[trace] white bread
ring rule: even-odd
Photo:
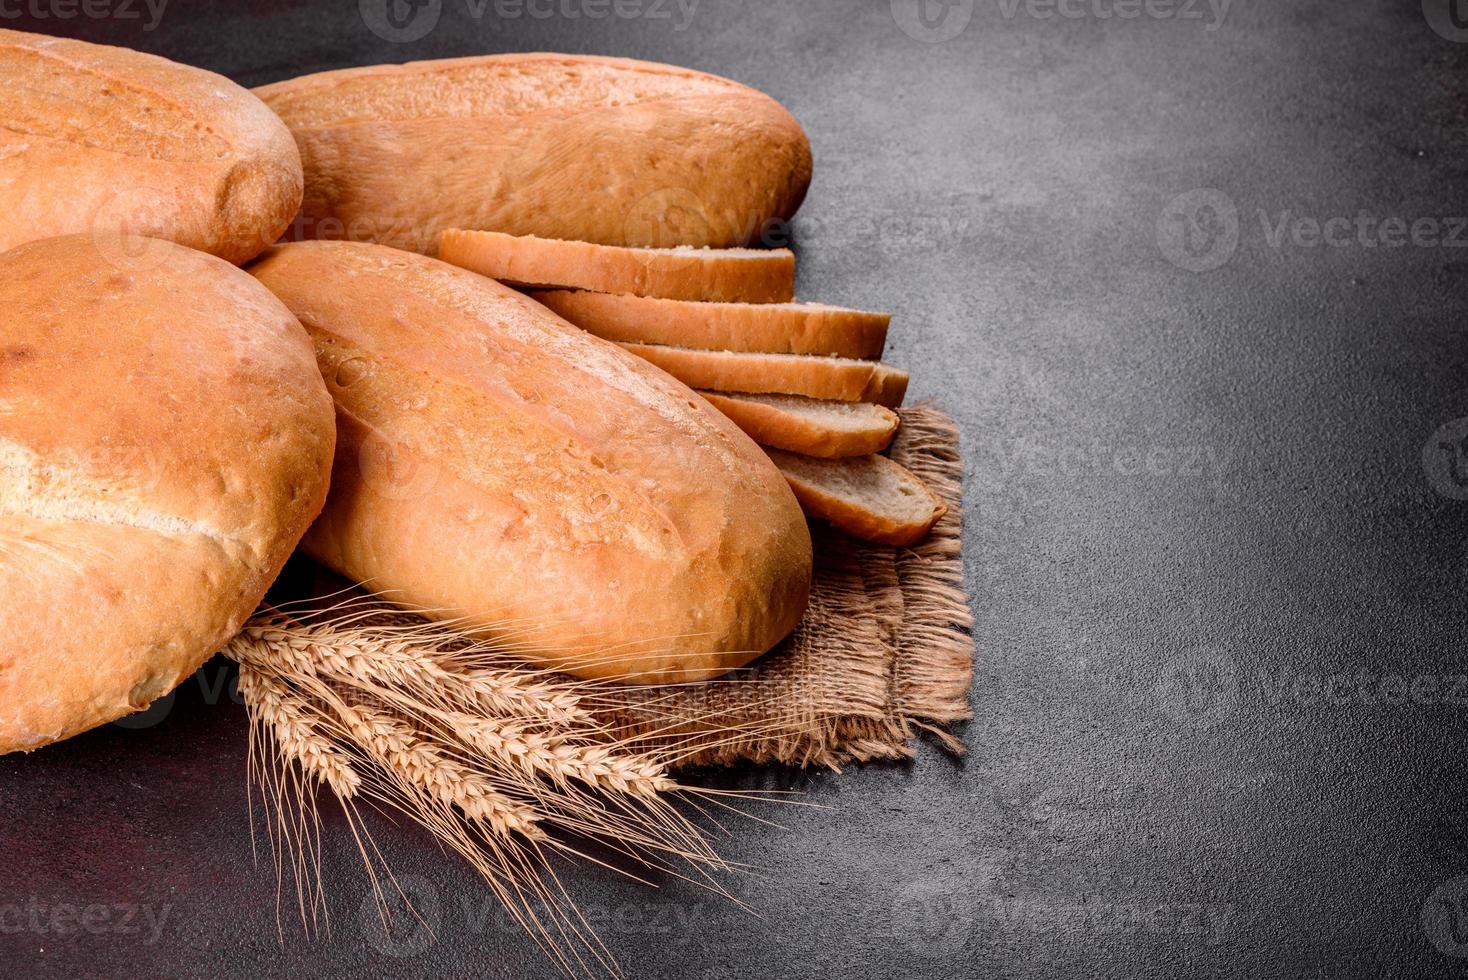
[[[651,683],[706,679],[746,663],[785,637],[805,610],[811,569],[811,543],[800,508],[777,470],[747,436],[688,389],[645,363],[579,330],[507,287],[434,259],[370,244],[314,242],[272,248],[251,270],[295,311],[314,339],[320,368],[337,403],[340,438],[331,497],[302,547],[324,564],[395,599],[489,637],[511,632],[518,651],[531,659],[585,676]]]
[[[686,301],[576,290],[534,291],[531,296],[577,326],[607,340],[672,345],[701,349],[824,355],[866,359],[881,359],[890,316],[814,303],[729,303]]]
[[[901,465],[879,455],[832,460],[803,456],[772,449],[768,451],[808,514],[825,520],[850,535],[879,543],[906,546],[922,538],[946,511],[946,505],[921,481]]]
[[[284,119],[299,143],[307,177],[300,233],[309,238],[347,238],[431,253],[445,227],[473,228],[616,245],[724,247],[756,241],[768,222],[789,219],[800,205],[811,176],[810,144],[796,120],[772,98],[730,80],[677,67],[627,59],[534,52],[332,70],[265,86],[255,91]]]
[[[29,243],[0,256],[0,500],[0,752],[36,748],[143,708],[186,678],[233,635],[258,602],[323,502],[334,439],[331,402],[315,366],[308,338],[290,312],[251,277],[219,259],[159,240],[143,252],[149,260],[134,267],[100,250],[88,235]]]
[[[693,388],[728,392],[796,394],[812,398],[845,401],[866,401],[893,408],[902,404],[908,382],[908,373],[879,362],[804,355],[695,350],[671,346],[624,343],[620,346],[646,359]]]
[[[28,241],[72,233],[128,233],[169,239],[241,264],[273,242],[286,228],[302,199],[302,170],[296,146],[284,124],[254,95],[220,75],[128,49],[0,29],[0,231],[0,252]]]
[[[481,231],[449,229],[441,235],[438,258],[497,280],[519,286],[573,288],[667,298],[752,303],[783,303],[794,295],[794,256],[789,250],[620,247]]]
[[[870,403],[811,399],[796,395],[723,393],[703,390],[699,392],[759,444],[805,455],[832,458],[866,455],[882,451],[889,445],[899,425],[899,416],[890,409]]]

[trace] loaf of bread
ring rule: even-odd
[[[288,310],[252,277],[215,257],[159,240],[138,251],[148,260],[132,267],[121,253],[103,253],[89,235],[32,242],[0,256],[0,533],[0,752],[36,748],[138,710],[176,686],[230,639],[252,611],[324,501],[334,439],[332,403],[317,371],[308,337]]]
[[[518,286],[571,288],[688,300],[722,301],[740,303],[783,303],[794,297],[795,257],[789,249],[641,248],[603,245],[483,231],[448,229],[441,235],[438,258],[497,280]]]
[[[296,146],[285,126],[257,97],[222,76],[131,50],[0,29],[0,233],[0,252],[28,241],[72,233],[147,235],[175,241],[240,264],[264,249],[283,233],[302,200],[302,171]]]
[[[810,144],[796,120],[772,98],[738,83],[696,71],[627,59],[539,53],[497,55],[327,71],[265,86],[255,91],[284,119],[298,141],[307,175],[301,232],[306,237],[372,241],[426,253],[436,248],[440,230],[456,227],[619,245],[722,247],[756,241],[770,221],[792,217],[804,196],[811,174]]]
[[[315,341],[318,363],[337,404],[339,441],[331,499],[302,546],[321,562],[405,605],[490,637],[511,634],[518,651],[538,662],[590,677],[657,683],[707,679],[746,663],[784,638],[805,610],[811,571],[811,543],[802,512],[778,471],[750,439],[689,389],[615,346],[586,334],[506,286],[434,259],[370,244],[317,242],[278,246],[250,269],[298,315]]]
[[[531,296],[574,324],[607,340],[672,345],[701,349],[822,355],[866,359],[881,359],[890,316],[815,303],[755,303],[699,302],[580,290],[531,291]]]
[[[647,360],[693,388],[732,392],[794,394],[816,399],[871,402],[891,408],[902,405],[909,378],[904,371],[879,362],[818,356],[699,350],[672,346],[625,343],[619,345]]]
[[[704,390],[699,393],[761,445],[806,455],[833,458],[867,455],[884,450],[890,443],[900,423],[899,416],[888,408],[868,402],[821,400],[795,395],[716,392]]]

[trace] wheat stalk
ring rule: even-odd
[[[376,866],[392,879],[352,804],[360,800],[408,815],[472,864],[503,903],[562,968],[575,974],[593,963],[615,973],[609,954],[566,901],[544,859],[545,850],[590,857],[569,845],[557,831],[590,838],[655,868],[696,881],[727,895],[708,871],[729,868],[709,846],[702,831],[667,799],[684,790],[667,772],[678,757],[677,741],[656,752],[643,732],[636,751],[594,719],[601,686],[528,667],[494,644],[465,640],[441,624],[398,625],[382,607],[357,605],[301,615],[265,607],[224,651],[240,664],[240,689],[251,716],[251,782],[261,788],[279,883],[288,869],[295,879],[299,911],[309,927],[326,913],[320,877],[320,823],[311,791],[324,785],[343,807],[385,916],[387,906]]]
[[[267,614],[263,622],[248,623],[234,642],[248,659],[283,673],[309,673],[347,683],[376,683],[412,690],[432,700],[443,699],[490,712],[525,716],[560,725],[591,721],[589,714],[579,708],[577,696],[546,683],[537,683],[505,670],[452,671],[441,665],[439,658],[411,641],[353,634],[344,628],[320,624],[310,633],[284,625],[287,621],[278,614]]]

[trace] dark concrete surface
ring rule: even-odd
[[[609,17],[595,0],[521,4],[443,0],[437,27],[413,43],[379,39],[351,2],[170,3],[161,16],[57,19],[65,0],[24,0],[49,18],[5,23],[154,50],[256,84],[327,67],[488,52],[545,49],[635,56],[707,69],[769,90],[806,125],[816,150],[816,182],[795,227],[803,297],[893,311],[892,360],[914,372],[913,393],[942,403],[961,421],[967,482],[965,564],[980,649],[965,763],[925,748],[913,765],[854,768],[838,777],[753,770],[705,777],[729,786],[798,788],[826,809],[767,809],[784,829],[736,822],[721,848],[760,873],[737,887],[759,918],[675,882],[653,893],[596,870],[565,869],[565,883],[633,977],[1438,976],[1468,967],[1464,671],[1468,393],[1462,322],[1468,298],[1465,162],[1468,56],[1444,1],[1163,3],[931,0],[925,23],[906,2],[622,2]],[[245,724],[214,663],[150,727],[105,729],[29,756],[0,758],[0,974],[12,976],[548,976],[552,970],[462,867],[411,831],[382,826],[377,837],[437,931],[386,938],[371,916],[355,851],[335,823],[324,872],[335,898],[331,937],[304,942],[285,908],[280,943],[269,862],[254,865],[244,784]]]

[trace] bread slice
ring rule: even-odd
[[[620,346],[637,354],[693,388],[729,392],[795,394],[817,399],[873,402],[893,409],[902,403],[908,382],[908,373],[879,362],[809,355],[697,350],[672,346],[624,343]]]
[[[886,457],[874,455],[835,460],[814,458],[772,449],[768,453],[788,482],[807,515],[821,518],[849,534],[869,541],[900,546],[910,545],[923,537],[946,511],[946,505],[912,473]]]
[[[794,296],[794,255],[787,249],[636,248],[472,230],[447,229],[439,237],[438,258],[497,280],[519,286],[571,288],[676,299],[726,302],[785,303]]]
[[[888,446],[899,424],[899,416],[889,409],[872,403],[818,400],[796,395],[725,393],[701,390],[701,394],[759,444],[811,456],[834,458],[857,456],[879,452]]]
[[[702,349],[825,355],[880,360],[891,315],[811,303],[767,303],[757,304],[687,301],[594,292],[564,290],[531,292],[532,297],[572,323],[606,340],[676,345]]]

